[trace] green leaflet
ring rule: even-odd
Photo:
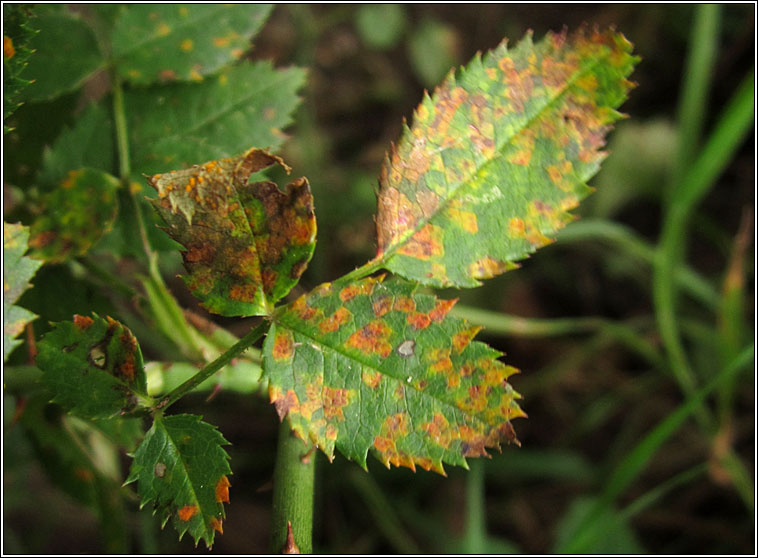
[[[452,75],[415,110],[413,127],[406,128],[400,142],[386,158],[381,172],[377,222],[378,250],[376,260],[395,273],[427,285],[469,287],[480,285],[479,279],[492,277],[516,266],[514,262],[528,256],[573,218],[569,213],[590,190],[585,182],[599,170],[605,135],[620,114],[614,110],[624,100],[632,84],[625,79],[638,59],[630,54],[632,46],[620,33],[581,30],[572,35],[550,33],[535,46],[529,34],[510,52],[504,43],[483,57],[476,56],[467,67]]]
[[[52,146],[44,150],[42,164],[42,170],[39,177],[42,186],[51,186],[66,178],[70,170],[85,167],[89,167],[107,172],[114,171],[114,147],[112,127],[108,112],[101,104],[91,103],[76,121],[71,128],[65,128],[58,136]]]
[[[3,223],[3,358],[4,362],[12,351],[21,341],[15,339],[23,330],[28,323],[37,317],[34,313],[15,305],[19,297],[31,286],[29,281],[35,274],[42,262],[25,257],[29,235],[28,227],[18,224]]]
[[[96,316],[92,318],[76,315],[72,322],[61,322],[54,324],[54,329],[46,334],[38,346],[37,364],[43,372],[43,382],[53,393],[53,400],[69,411],[82,417],[91,419],[111,417],[134,410],[147,395],[146,379],[141,352],[136,340],[127,327],[109,317],[105,319]]]
[[[171,518],[181,538],[187,530],[197,543],[202,537],[209,548],[213,545],[215,531],[222,532],[222,522],[225,515],[223,503],[229,503],[229,481],[227,475],[232,474],[228,462],[229,456],[222,447],[228,443],[215,427],[202,421],[199,416],[184,414],[165,417],[157,414],[153,425],[136,451],[127,484],[137,480],[141,507],[152,501],[154,505],[154,512],[159,514],[163,526]]]
[[[228,316],[268,315],[272,312],[274,303],[286,295],[299,279],[312,255],[315,246],[316,228],[312,197],[307,179],[301,177],[288,183],[285,194],[271,181],[247,183],[251,175],[277,163],[289,173],[289,167],[279,158],[257,148],[252,148],[240,156],[213,161],[184,170],[155,175],[148,180],[160,197],[152,203],[166,223],[169,235],[184,246],[182,254],[189,276],[184,279],[193,293],[208,311]]]
[[[267,146],[272,152],[280,146],[286,137],[281,129],[291,123],[291,114],[299,102],[296,92],[304,83],[306,72],[300,68],[274,69],[270,60],[253,63],[244,63],[224,70],[200,83],[177,83],[155,88],[129,90],[125,92],[125,102],[133,159],[132,168],[139,173],[150,174],[190,166],[198,161],[207,161],[231,156],[242,152],[251,145]]]
[[[118,207],[116,195],[119,184],[119,180],[107,173],[92,168],[83,168],[76,170],[71,170],[56,188],[43,196],[38,210],[40,214],[31,227],[31,237],[29,244],[33,251],[34,257],[50,262],[62,262],[69,258],[83,254],[104,234],[110,230],[116,218]]]
[[[517,370],[496,360],[500,353],[482,343],[471,341],[480,328],[446,315],[455,302],[416,293],[414,285],[404,281],[369,278],[355,283],[325,283],[276,313],[264,345],[264,376],[269,382],[269,395],[281,419],[287,416],[297,435],[318,445],[331,460],[335,449],[365,467],[369,449],[386,465],[405,466],[415,470],[415,465],[444,474],[442,463],[466,466],[465,458],[486,455],[485,447],[499,447],[501,441],[517,442],[510,420],[525,416],[516,402],[520,397],[506,381]]]
[[[89,77],[105,65],[105,59],[100,51],[94,34],[87,24],[70,12],[61,10],[56,12],[43,13],[34,19],[34,26],[40,31],[29,41],[29,46],[34,52],[24,73],[24,77],[33,81],[22,93],[23,99],[33,101],[50,100],[76,89]]]
[[[119,74],[132,83],[142,85],[158,82],[181,80],[201,81],[204,76],[215,72],[223,66],[239,58],[250,47],[250,38],[255,35],[268,17],[272,6],[263,4],[242,5],[222,4],[135,4],[120,12],[113,31],[113,52]]]

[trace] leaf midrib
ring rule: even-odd
[[[495,155],[476,168],[467,180],[461,180],[459,184],[455,186],[439,205],[436,211],[427,217],[421,217],[414,228],[403,233],[388,249],[383,252],[380,262],[385,266],[399,249],[411,239],[425,226],[447,208],[457,194],[483,172],[488,166],[501,157],[504,149],[511,143],[514,138],[527,129],[540,117],[556,104],[579,78],[594,70],[609,54],[605,52],[582,70],[577,72],[566,83],[561,90],[538,111],[533,114],[520,129],[513,132],[502,144],[497,150]],[[444,148],[441,153],[450,148]],[[408,137],[406,132],[404,139]]]

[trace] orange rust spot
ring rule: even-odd
[[[426,260],[439,257],[444,254],[444,248],[442,244],[442,232],[441,228],[431,224],[428,224],[423,227],[401,247],[398,249],[398,253],[417,259]]]
[[[223,531],[222,520],[218,518],[214,517],[210,518],[210,523],[213,530],[218,532],[223,535]]]
[[[199,511],[197,506],[191,505],[186,505],[178,510],[178,514],[181,521],[188,521]]]
[[[4,36],[4,55],[5,59],[11,59],[15,54],[15,50],[13,44],[12,39],[7,36]]]
[[[415,301],[411,297],[399,296],[394,298],[393,305],[393,310],[408,313],[415,311],[416,307]]]
[[[560,182],[562,178],[561,172],[556,165],[550,165],[546,169],[551,180],[556,184]]]
[[[393,301],[392,296],[385,296],[380,298],[373,303],[373,308],[374,312],[377,317],[381,317],[388,313],[392,309]]]
[[[83,331],[87,330],[94,323],[92,318],[86,316],[82,316],[77,314],[74,317],[73,321],[76,328]]]
[[[382,376],[380,372],[373,372],[369,369],[364,369],[362,373],[362,382],[372,389],[376,389],[379,385],[381,381]]]
[[[437,300],[434,307],[428,314],[429,318],[434,322],[441,322],[445,317],[453,306],[454,306],[458,299],[452,299],[450,300]]]
[[[344,302],[351,300],[359,295],[370,295],[378,281],[374,279],[369,279],[360,283],[351,284],[343,288],[340,292],[339,297]]]
[[[275,333],[274,342],[272,353],[274,360],[279,361],[289,360],[292,356],[294,351],[294,341],[291,331],[284,329],[277,329]]]
[[[220,479],[216,485],[215,490],[216,501],[220,503],[224,502],[229,503],[229,491],[230,483],[226,475],[223,475]]]
[[[324,415],[327,419],[332,418],[336,418],[341,421],[344,421],[343,409],[349,402],[351,390],[343,388],[333,388],[325,386],[323,390],[323,401]]]
[[[187,193],[191,192],[192,188],[193,187],[189,184],[188,183],[185,187],[185,190]]]
[[[304,321],[311,321],[316,315],[320,313],[320,310],[313,308],[307,304],[306,296],[304,294],[293,302],[290,307],[292,311],[294,311],[299,318]]]
[[[474,337],[482,330],[481,326],[474,326],[459,332],[453,335],[453,348],[457,354],[464,350]]]
[[[184,254],[184,260],[188,263],[196,263],[198,262],[208,264],[212,262],[216,251],[214,245],[209,244],[191,246]]]
[[[119,366],[119,371],[122,376],[126,378],[129,382],[133,382],[135,377],[135,369],[134,358],[133,354],[129,354],[126,361]]]
[[[442,413],[435,413],[431,422],[425,423],[420,426],[421,430],[427,433],[434,443],[446,449],[449,448],[450,444],[454,437],[452,434],[448,421]]]
[[[346,342],[347,346],[358,350],[366,354],[376,354],[385,359],[391,352],[393,347],[387,342],[393,330],[382,320],[374,320],[362,328],[351,335]]]
[[[524,221],[520,218],[514,217],[509,220],[508,226],[509,236],[516,238],[524,238],[526,234],[526,226]]]
[[[336,331],[343,325],[349,321],[352,317],[352,313],[345,307],[341,307],[331,316],[323,320],[319,323],[319,328],[322,333],[327,333]]]
[[[417,330],[424,329],[429,326],[431,322],[431,318],[427,314],[416,312],[410,312],[406,318],[406,322],[410,325]]]
[[[233,285],[229,290],[229,296],[232,300],[251,303],[255,302],[258,288],[254,283],[248,283],[250,284],[238,285]]]
[[[221,48],[228,46],[231,40],[227,37],[217,37],[213,39],[214,46]]]
[[[194,42],[190,39],[184,39],[180,45],[181,50],[187,52],[193,50],[194,46]]]

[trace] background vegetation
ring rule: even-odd
[[[375,252],[375,185],[382,158],[424,91],[441,81],[448,69],[495,45],[505,36],[516,43],[530,27],[539,39],[547,29],[575,28],[582,22],[617,26],[643,58],[631,78],[639,84],[621,110],[631,115],[611,134],[610,155],[593,184],[598,191],[580,207],[581,220],[516,270],[473,290],[442,292],[446,297],[462,297],[457,312],[487,327],[479,336],[508,355],[505,360],[523,371],[512,381],[530,418],[516,423],[522,449],[508,447],[488,461],[475,460],[470,471],[448,468],[448,477],[385,468],[372,459],[368,475],[339,456],[331,465],[318,455],[314,544],[316,551],[331,553],[432,552],[551,552],[752,553],[755,542],[754,504],[755,388],[752,374],[754,326],[754,141],[751,88],[755,34],[753,5],[699,6],[674,5],[528,6],[524,5],[277,6],[257,38],[250,57],[309,69],[302,102],[281,153],[297,174],[310,178],[320,228],[315,256],[298,289],[308,289],[366,262]],[[266,553],[277,418],[266,399],[221,392],[208,404],[204,393],[184,399],[174,409],[200,413],[231,441],[232,493],[223,535],[215,540],[214,553]],[[33,456],[33,448],[13,419],[14,399],[6,397],[4,424],[4,551],[29,553],[104,552],[98,518],[55,487]],[[6,136],[4,184],[26,185],[41,153],[82,107],[79,98],[69,95],[53,103],[26,104],[12,117],[19,130]],[[44,298],[31,309],[51,320],[71,317],[43,315],[37,307],[76,306],[80,312],[110,307],[101,284],[72,266],[40,272],[33,282]],[[173,529],[162,530],[134,505],[125,518],[133,552],[193,553],[189,538],[178,544]],[[172,280],[171,288],[183,307],[198,309],[181,282]],[[242,336],[250,323],[213,318]],[[13,208],[12,189],[4,187],[6,213]],[[749,119],[738,101],[749,97]]]

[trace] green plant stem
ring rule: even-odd
[[[285,418],[280,425],[274,478],[274,488],[272,512],[271,544],[270,549],[272,553],[282,553],[287,541],[288,524],[291,525],[294,541],[300,552],[304,554],[312,553],[312,535],[315,463],[318,449],[309,447],[293,434],[290,428],[289,421]]]
[[[709,85],[718,47],[718,40],[720,24],[720,6],[713,4],[702,4],[694,7],[694,18],[689,43],[689,52],[686,64],[677,115],[678,127],[678,142],[674,164],[672,184],[678,184],[685,174],[688,167],[695,158],[702,133],[706,112]],[[674,188],[667,189],[669,204],[673,200]]]
[[[726,166],[741,143],[753,120],[753,72],[749,73],[733,97],[706,145],[682,181],[675,189],[675,196],[665,218],[654,265],[653,284],[654,305],[659,328],[674,376],[685,394],[692,395],[696,389],[696,380],[681,342],[676,314],[676,291],[674,287],[674,272],[682,258],[688,229],[687,222],[694,207],[714,184],[716,179]]]
[[[271,324],[265,320],[256,327],[228,350],[201,370],[191,378],[164,396],[155,406],[155,410],[163,412],[167,408],[189,392],[193,390],[209,377],[228,364],[237,356],[243,352],[262,337],[266,332]]]
[[[343,276],[338,280],[343,282],[354,281],[363,278],[381,269],[384,265],[384,259],[373,259],[362,266]]]
[[[464,538],[464,554],[482,554],[486,552],[486,541],[487,537],[486,526],[485,483],[485,465],[482,459],[475,459],[470,462],[470,469],[466,476],[466,528]]]

